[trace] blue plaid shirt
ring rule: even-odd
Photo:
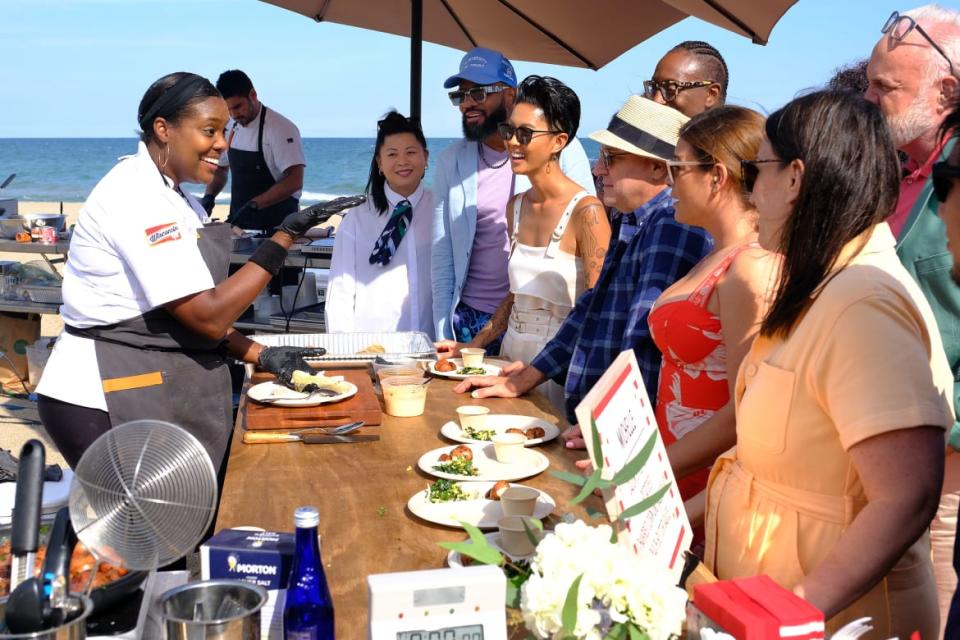
[[[598,380],[620,352],[630,348],[634,349],[651,403],[656,403],[658,379],[662,355],[654,343],[648,327],[648,314],[655,301],[666,288],[683,276],[707,254],[713,242],[703,230],[678,223],[674,218],[674,200],[668,188],[633,212],[622,214],[618,238],[608,252],[596,285],[582,294],[555,336],[533,360],[532,365],[547,376],[565,387],[567,420],[576,423],[574,410],[583,397]]]

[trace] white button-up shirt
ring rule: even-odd
[[[388,208],[381,215],[376,209],[371,198],[362,205],[347,212],[336,233],[325,306],[327,332],[422,331],[432,337],[432,294],[430,260],[433,205],[432,193],[421,185],[407,199],[385,186]],[[413,210],[411,223],[395,254],[387,265],[370,264],[369,258],[396,205],[405,198],[410,202]]]

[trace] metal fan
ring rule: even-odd
[[[204,447],[195,437],[174,424],[153,420],[139,420],[123,424],[104,433],[84,453],[76,468],[69,499],[71,520],[79,538],[95,556],[112,564],[137,571],[152,570],[181,558],[195,547],[209,527],[217,506],[217,481],[215,469]]]

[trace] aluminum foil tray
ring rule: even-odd
[[[54,286],[21,286],[30,301],[37,303],[63,304],[62,291],[60,285]]]
[[[429,357],[435,354],[434,345],[424,332],[361,332],[355,333],[272,334],[260,334],[253,336],[254,340],[268,346],[286,346],[323,347],[328,351],[324,356],[314,359],[318,361],[373,361],[379,356],[386,359],[410,357]],[[384,353],[368,352],[361,352],[374,345],[381,345],[384,349]]]

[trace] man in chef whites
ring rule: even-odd
[[[219,76],[216,86],[226,101],[233,122],[228,128],[228,152],[220,157],[220,166],[214,179],[207,187],[202,203],[208,213],[213,209],[215,197],[225,186],[228,168],[231,173],[231,198],[228,222],[243,229],[270,231],[278,225],[287,214],[298,210],[305,169],[305,159],[299,130],[290,120],[261,103],[249,77],[241,70],[227,70]]]

